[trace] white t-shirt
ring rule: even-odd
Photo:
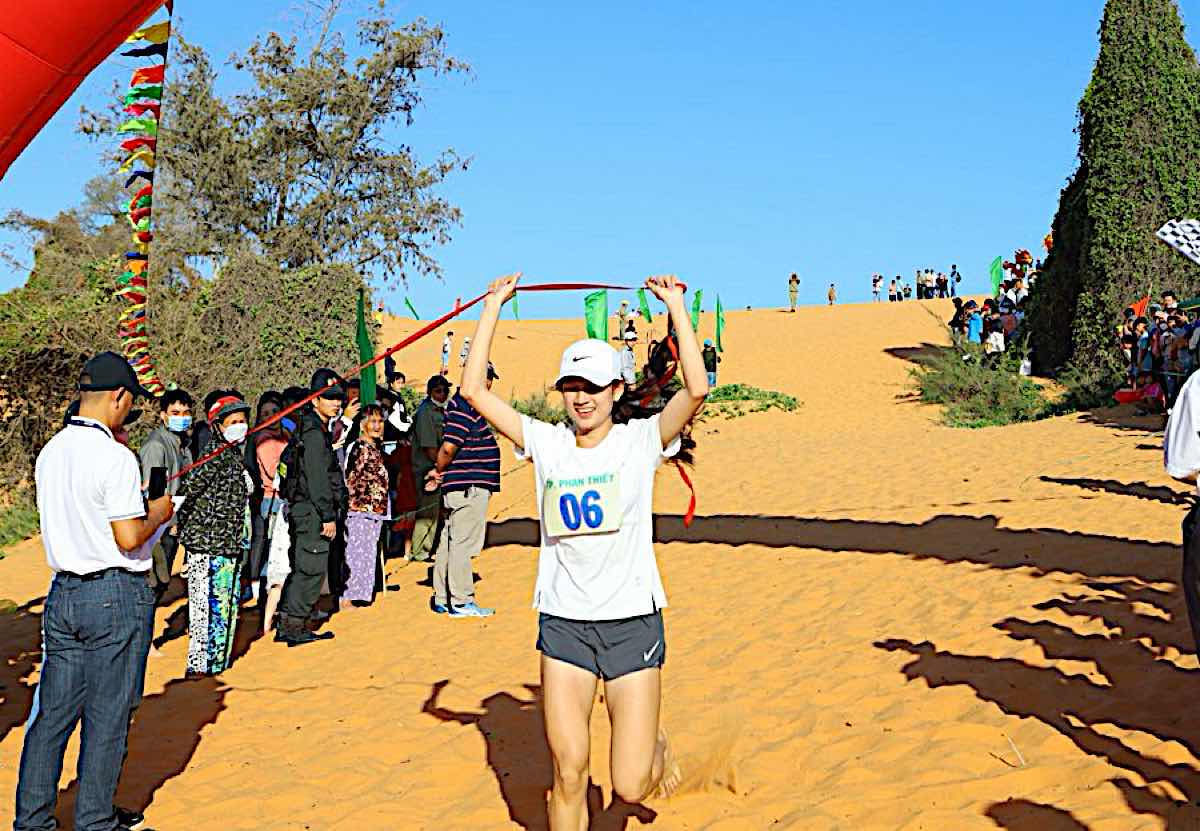
[[[1168,420],[1164,433],[1164,465],[1168,474],[1177,479],[1183,479],[1200,470],[1200,379],[1200,373],[1195,373],[1182,386]]]
[[[541,531],[539,564],[533,607],[542,613],[575,620],[615,620],[649,614],[668,605],[654,553],[652,503],[655,472],[664,460],[675,455],[680,447],[679,438],[663,449],[658,415],[614,426],[602,442],[594,448],[579,448],[572,430],[521,416],[526,448],[517,448],[517,458],[534,462]],[[605,533],[587,533],[549,537],[542,507],[546,486],[572,480],[605,480],[611,477],[617,479],[619,528]],[[605,521],[612,521],[610,505],[600,505],[610,514]],[[579,525],[578,512],[572,519]]]
[[[122,552],[116,542],[109,522],[145,516],[139,465],[134,453],[116,441],[106,427],[90,419],[78,418],[48,441],[38,456],[35,468],[36,488],[42,538],[49,566],[53,571],[86,574],[114,567],[140,572],[150,570],[150,559],[136,559]]]
[[[451,348],[452,343],[451,339],[449,335],[444,337],[442,345],[442,351],[443,355],[449,355]]]

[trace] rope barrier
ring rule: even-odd
[[[360,374],[363,370],[380,362],[409,346],[476,305],[487,297],[488,292],[484,292],[464,304],[458,301],[452,310],[427,324],[378,355],[341,374],[342,379]],[[573,291],[578,290],[604,290],[631,291],[633,287],[601,283],[583,283],[558,282],[552,283],[518,286],[517,292]],[[246,438],[272,426],[322,395],[325,390],[317,390],[250,429]],[[169,478],[169,482],[180,478],[227,451],[241,445],[226,443],[216,449],[204,455]],[[684,524],[690,525],[695,512],[696,497],[694,488],[682,466],[677,464],[680,475],[691,492],[691,504]],[[672,347],[673,357],[678,360],[677,351]],[[678,283],[681,288],[686,291],[686,284]]]

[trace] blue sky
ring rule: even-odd
[[[803,302],[821,302],[831,281],[844,301],[867,300],[871,272],[911,276],[916,267],[961,268],[969,291],[987,287],[987,263],[1019,246],[1039,251],[1076,154],[1075,109],[1094,62],[1103,0],[1006,0],[1002,3],[860,0],[856,2],[612,2],[604,3],[393,2],[400,19],[423,16],[446,27],[449,51],[473,64],[473,76],[439,79],[430,85],[415,124],[395,134],[427,157],[447,146],[474,160],[442,190],[465,214],[452,242],[434,252],[445,268],[444,282],[417,277],[383,295],[398,310],[406,293],[426,318],[480,290],[490,276],[521,268],[529,281],[599,280],[630,284],[651,273],[674,272],[731,308],[784,305],[788,272],[801,273]],[[0,181],[0,213],[14,207],[45,216],[76,202],[83,183],[100,171],[99,150],[73,134],[79,104],[100,105],[131,62],[120,58],[103,63]],[[177,16],[186,34],[222,60],[263,30],[294,30],[298,17],[292,0],[177,0]],[[554,293],[522,302],[524,317],[579,315],[581,298]],[[25,274],[0,265],[0,289],[21,283]],[[1200,0],[1182,0],[1186,15]]]

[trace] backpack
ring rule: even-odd
[[[303,447],[298,430],[289,435],[287,444],[281,454],[277,472],[280,482],[278,492],[288,504],[294,504],[306,489],[303,488],[303,474],[302,455]]]

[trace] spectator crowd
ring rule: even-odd
[[[1195,314],[1183,308],[1175,291],[1167,290],[1160,294],[1159,302],[1151,303],[1148,298],[1139,303],[1124,309],[1121,323],[1116,329],[1116,338],[1119,344],[1130,390],[1137,393],[1136,397],[1146,409],[1171,409],[1182,385],[1200,363],[1200,323]]]

